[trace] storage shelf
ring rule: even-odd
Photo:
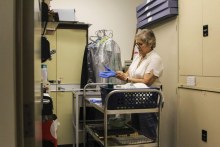
[[[106,110],[106,113],[109,114],[123,114],[138,113],[151,113],[158,112],[159,108],[152,108],[150,109],[128,109],[112,110]],[[105,109],[101,103],[94,103],[90,101],[94,98],[87,98],[86,101],[89,105],[95,108],[101,112],[104,113]],[[96,97],[95,99],[97,99]]]
[[[139,147],[143,147],[141,146],[148,147],[155,147],[159,145],[156,143],[151,143],[153,142],[148,143],[144,143],[130,144],[122,145],[116,142],[115,139],[116,138],[119,136],[115,136],[113,135],[111,136],[106,137],[108,138],[108,147],[119,147],[124,146]],[[86,131],[98,142],[104,146],[104,137],[100,138],[99,139],[98,134],[94,133],[94,130],[92,128],[96,125],[86,125],[85,128]],[[121,136],[123,136],[122,134]]]

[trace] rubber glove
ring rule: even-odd
[[[110,67],[105,66],[104,66],[106,71],[114,71],[109,68]]]
[[[103,78],[115,77],[115,73],[107,71],[103,71],[105,72],[101,72],[100,71],[99,76]]]
[[[99,76],[103,78],[115,77],[116,76],[116,72],[105,66],[106,71],[102,72],[99,73]]]

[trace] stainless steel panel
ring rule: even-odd
[[[40,37],[41,31],[40,25],[39,2],[38,0],[31,1],[17,0],[15,10],[16,8],[16,25],[15,23],[16,31],[16,66],[16,91],[17,101],[16,105],[17,113],[17,120],[16,124],[17,130],[17,146],[26,147],[41,147],[41,101],[41,84],[40,66],[41,62],[40,57]]]

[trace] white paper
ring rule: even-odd
[[[147,7],[146,6],[145,11],[147,11],[149,7]]]
[[[115,85],[114,88],[117,89],[128,89],[141,88],[149,88],[146,84],[142,83],[127,83],[123,85]]]

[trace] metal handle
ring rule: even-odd
[[[60,86],[58,86],[58,91],[65,91],[65,88]]]
[[[203,28],[203,37],[207,37],[208,35],[208,25],[204,25]]]

